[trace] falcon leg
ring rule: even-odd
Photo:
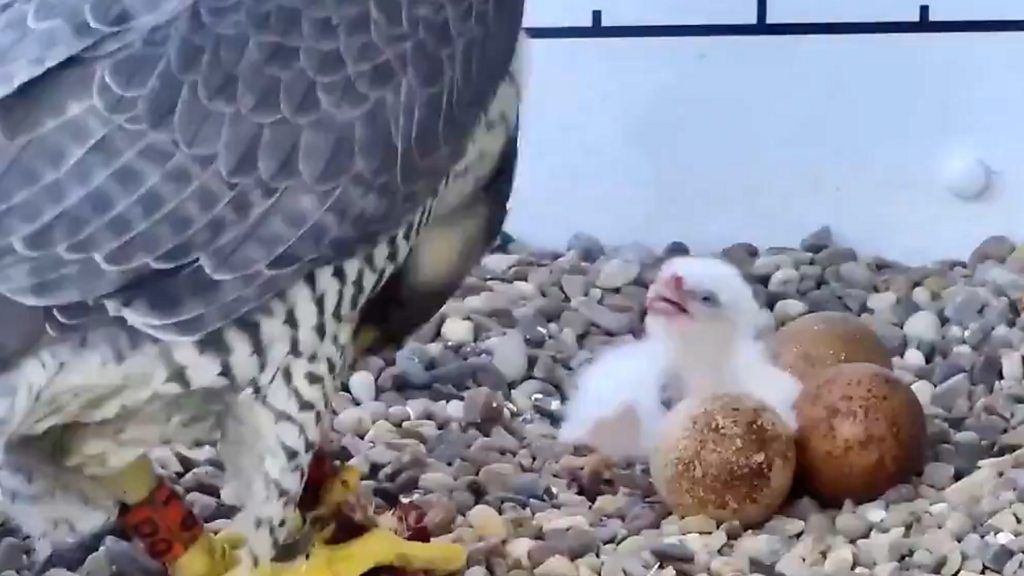
[[[105,484],[122,504],[118,519],[119,526],[129,535],[141,543],[149,556],[167,566],[170,576],[223,576],[239,563],[234,550],[242,545],[243,539],[237,536],[226,534],[214,536],[204,532],[202,523],[187,506],[182,497],[156,475],[149,458],[138,459],[117,474],[107,478]]]
[[[448,543],[429,543],[406,541],[391,531],[381,528],[370,528],[361,535],[350,540],[334,544],[336,528],[329,521],[343,512],[348,505],[357,505],[360,475],[354,467],[334,463],[324,449],[318,449],[313,454],[306,483],[299,501],[299,509],[308,521],[319,525],[324,519],[328,520],[327,528],[323,531],[305,561],[291,567],[283,567],[273,572],[274,576],[295,576],[310,574],[328,576],[359,576],[375,569],[391,567],[414,572],[424,572],[445,574],[457,572],[464,569],[467,557],[465,549],[460,545]]]

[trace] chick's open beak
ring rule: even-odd
[[[687,307],[688,293],[683,276],[671,274],[658,277],[648,291],[646,305],[648,314],[667,316],[687,315],[689,311]]]

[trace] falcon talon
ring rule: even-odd
[[[456,572],[464,568],[467,557],[467,551],[461,545],[442,542],[419,542],[407,540],[387,528],[373,525],[376,519],[367,506],[360,502],[359,489],[361,474],[357,468],[349,465],[334,467],[322,450],[317,450],[314,455],[304,493],[306,507],[312,504],[309,495],[315,491],[319,496],[314,509],[306,514],[306,529],[317,531],[314,542],[305,558],[276,564],[257,574],[261,576],[359,576],[377,568],[395,568],[408,571],[441,574]],[[345,534],[354,530],[361,534],[349,539]]]
[[[360,536],[340,544],[328,544],[316,542],[305,559],[286,564],[270,566],[256,570],[255,576],[361,576],[375,569],[391,567],[409,571],[417,571],[440,575],[458,572],[466,566],[467,552],[462,546],[453,543],[439,542],[424,543],[407,541],[387,529],[375,528]]]

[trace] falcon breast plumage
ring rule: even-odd
[[[301,519],[296,507],[332,405],[351,363],[353,332],[366,301],[379,294],[372,320],[397,336],[432,314],[498,233],[511,187],[518,129],[523,0],[0,0],[0,306],[7,321],[0,344],[0,491],[5,507],[39,543],[55,545],[90,532],[119,515],[142,518],[170,535],[163,540],[137,529],[134,535],[177,576],[217,576],[242,565],[271,571],[275,552],[295,534]],[[218,442],[226,470],[225,497],[242,508],[229,532],[245,537],[244,554],[231,552],[239,542],[168,525],[153,498],[161,489],[146,455],[156,448]],[[403,306],[416,320],[394,318]],[[308,553],[306,562],[330,566]]]

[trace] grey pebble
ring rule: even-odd
[[[801,240],[799,246],[802,251],[813,253],[818,253],[830,247],[834,244],[834,240],[832,231],[830,227],[826,225],[817,229]]]
[[[999,356],[993,353],[987,353],[981,355],[976,359],[971,368],[971,380],[976,384],[985,386],[991,388],[1000,378],[1002,370],[1002,365]]]
[[[546,382],[535,379],[528,379],[511,391],[511,398],[513,403],[521,412],[528,412],[533,410],[538,404],[546,401],[560,403],[561,401],[561,396],[558,390],[552,385]]]
[[[934,370],[930,379],[934,382],[943,383],[960,374],[966,373],[968,371],[961,363],[950,360],[940,359],[934,364]]]
[[[865,310],[869,294],[866,291],[858,289],[845,289],[840,293],[840,297],[848,311],[858,315]]]
[[[732,264],[745,273],[750,272],[754,262],[759,253],[758,247],[748,243],[736,243],[722,250],[721,255],[724,259]]]
[[[767,288],[771,292],[787,296],[795,296],[800,282],[800,273],[791,268],[783,268],[773,273],[768,281]]]
[[[976,433],[983,442],[995,442],[1006,432],[1007,426],[1007,422],[1000,417],[988,414],[981,414],[967,418],[963,425],[965,429]]]
[[[880,321],[871,316],[862,316],[862,318],[872,329],[886,348],[891,356],[898,356],[902,355],[906,347],[906,340],[903,331],[898,327],[888,323]]]
[[[29,544],[21,540],[12,538],[7,538],[0,542],[0,570],[19,570],[26,567],[31,548]]]
[[[576,309],[595,325],[613,335],[621,335],[631,332],[636,325],[636,318],[634,314],[614,311],[598,303],[588,299],[583,299],[576,305]]]
[[[963,287],[955,289],[955,293],[949,296],[944,311],[947,317],[952,321],[962,326],[966,326],[980,319],[982,310],[986,302],[979,289],[968,287]]]
[[[795,269],[794,261],[788,255],[782,254],[776,254],[770,255],[766,254],[756,259],[750,269],[750,273],[758,279],[767,280],[782,269]]]
[[[653,545],[650,549],[650,551],[658,561],[668,563],[688,563],[693,561],[695,557],[695,552],[690,546],[683,542],[660,542]]]
[[[614,259],[606,262],[600,266],[600,270],[595,283],[597,287],[604,289],[617,289],[633,281],[639,273],[641,268],[640,263],[634,260],[620,259]]]
[[[833,266],[838,266],[844,263],[856,261],[857,257],[856,251],[850,248],[833,246],[825,249],[814,256],[813,260],[814,264],[827,268]]]
[[[955,470],[953,466],[949,464],[940,462],[931,462],[925,466],[922,476],[923,481],[930,486],[937,489],[945,489],[953,483],[955,474]]]
[[[637,507],[630,511],[625,518],[623,527],[629,534],[634,535],[644,530],[659,527],[661,520],[666,516],[666,511],[651,505],[646,504]]]
[[[588,528],[573,527],[567,531],[555,532],[549,532],[545,538],[550,542],[555,543],[562,554],[574,560],[582,557],[588,554],[596,554],[599,548],[600,544],[597,536],[593,530]]]
[[[849,287],[867,291],[873,289],[875,284],[875,277],[871,270],[862,262],[846,262],[838,266],[839,276],[843,284]]]
[[[577,232],[571,236],[567,243],[567,250],[576,252],[583,261],[588,262],[595,262],[605,254],[605,248],[602,242],[594,236],[583,232]]]
[[[687,244],[681,241],[672,241],[665,246],[662,252],[662,257],[667,258],[682,256],[687,256],[691,254],[691,250]]]
[[[521,380],[526,374],[528,367],[528,352],[525,340],[522,334],[515,330],[507,331],[504,335],[484,341],[483,346],[492,353],[492,362],[505,377],[507,382],[515,382]]]
[[[646,244],[637,242],[632,242],[625,244],[613,247],[609,251],[609,255],[614,258],[636,262],[642,264],[648,264],[657,261],[658,257],[658,253],[650,246]]]
[[[965,402],[968,398],[971,386],[970,377],[964,373],[960,373],[938,385],[932,394],[931,401],[933,405],[940,408],[948,413],[952,412],[958,403]]]
[[[210,496],[217,497],[224,482],[224,472],[221,470],[212,466],[202,466],[189,471],[180,481],[181,487],[190,492],[201,492]]]
[[[122,574],[136,576],[163,576],[167,570],[160,564],[149,557],[133,544],[116,538],[107,538],[104,542],[104,546],[109,562],[114,570],[114,574]]]
[[[564,293],[570,300],[584,297],[589,291],[591,287],[591,281],[586,276],[580,275],[567,274],[561,277],[561,286]]]
[[[463,418],[465,422],[472,424],[479,424],[487,426],[494,425],[502,420],[504,413],[504,402],[499,394],[488,388],[474,388],[466,391],[463,408]]]
[[[759,534],[741,537],[734,546],[734,551],[742,555],[766,564],[774,564],[780,561],[784,553],[792,547],[792,543],[780,535],[768,534]]]
[[[985,567],[996,571],[1001,572],[1004,568],[1014,556],[1014,552],[1004,545],[997,545],[989,548],[984,554],[983,563]]]
[[[1009,238],[1002,235],[995,235],[986,238],[977,246],[968,258],[967,265],[972,269],[983,262],[990,260],[994,260],[998,262],[1005,262],[1008,257],[1012,254],[1016,247],[1015,243]]]
[[[806,294],[805,301],[812,312],[821,312],[825,311],[834,312],[848,312],[846,305],[833,291],[827,289],[818,289]]]

